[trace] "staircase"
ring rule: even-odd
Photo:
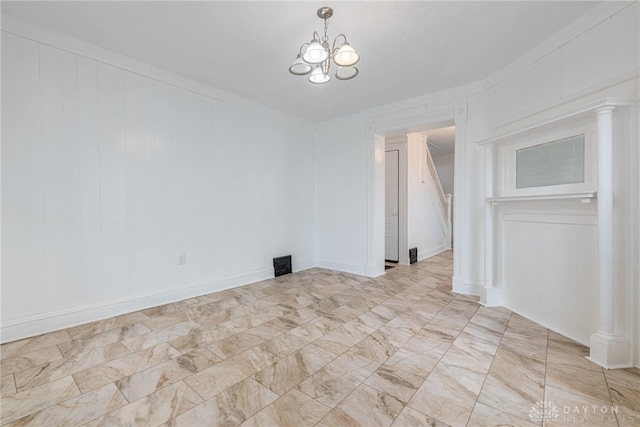
[[[436,191],[441,207],[443,215],[441,225],[446,238],[446,240],[449,250],[452,246],[452,206],[453,196],[450,194],[444,194],[440,180],[425,139],[425,155],[426,159],[425,164],[428,172],[435,185]]]

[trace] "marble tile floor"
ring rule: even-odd
[[[157,307],[6,344],[0,347],[1,390],[0,423],[4,426],[322,426],[594,426],[640,426],[640,369],[604,370],[585,359],[587,348],[502,308],[484,308],[475,299],[450,292],[452,254],[447,252],[410,266],[399,265],[374,279],[317,268],[233,289]]]

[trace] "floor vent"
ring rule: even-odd
[[[410,248],[409,251],[410,264],[416,263],[418,260],[418,252],[417,248]]]
[[[292,255],[287,255],[289,256],[284,256],[273,259],[274,271],[275,278],[276,277],[283,275],[292,273]]]

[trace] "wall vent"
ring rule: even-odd
[[[289,256],[285,256],[274,258],[273,261],[274,269],[274,273],[275,277],[283,275],[292,273],[292,255],[287,255]]]
[[[418,252],[417,248],[410,248],[409,251],[410,264],[416,263],[418,260]]]

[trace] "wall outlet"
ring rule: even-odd
[[[186,258],[184,254],[180,254],[179,256],[178,254],[178,265],[184,265],[186,262]]]

